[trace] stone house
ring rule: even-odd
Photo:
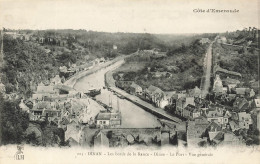
[[[189,119],[189,120],[193,120],[195,118],[199,117],[201,113],[200,114],[200,110],[193,105],[189,104],[184,108],[183,113],[183,117]]]
[[[50,82],[54,84],[54,85],[59,84],[61,84],[61,77],[60,79],[59,75],[56,75],[55,77],[50,80]]]
[[[222,129],[220,125],[214,122],[211,122],[208,126],[206,132],[207,133],[208,133],[209,140],[215,142],[217,144],[222,140],[223,136],[221,133]]]
[[[207,38],[202,38],[199,42],[202,44],[210,43],[210,40]]]
[[[223,91],[223,87],[222,80],[221,80],[219,75],[216,75],[213,86],[213,92],[218,93],[222,93]]]
[[[148,87],[145,91],[145,95],[146,99],[152,102],[157,106],[161,106],[160,104],[163,99],[164,101],[164,92],[159,88],[152,85]]]
[[[176,102],[176,114],[181,115],[179,116],[183,116],[183,111],[186,106],[190,104],[191,105],[195,106],[194,97],[185,97],[178,99]]]
[[[190,91],[189,95],[193,97],[200,97],[201,93],[201,89],[196,86],[195,87],[195,88]]]
[[[117,127],[121,125],[121,116],[120,112],[116,112],[114,113],[99,113],[96,117],[96,125],[99,127]]]
[[[207,126],[208,128],[209,123],[205,117],[201,116],[194,119],[196,120],[193,121],[189,121],[187,124],[187,143],[188,145],[199,146],[197,145],[201,142],[207,142],[207,138],[205,137]]]
[[[248,109],[249,107],[249,102],[244,98],[237,97],[234,102],[233,105],[233,106],[237,112],[240,111],[244,111]]]
[[[218,105],[213,105],[215,106],[210,106],[208,110],[206,110],[203,114],[207,119],[210,122],[216,122],[218,124],[222,126],[226,124],[227,122],[228,124],[228,120],[224,120],[224,108],[222,108],[222,107]]]
[[[237,95],[237,96],[241,97],[245,97],[246,95],[246,93],[250,93],[250,89],[248,88],[236,88],[235,91]]]
[[[252,123],[252,120],[251,115],[245,112],[241,112],[239,113],[238,114],[238,124],[241,129],[249,129],[249,125],[253,124]]]
[[[129,90],[130,90],[130,94],[137,95],[142,95],[142,90],[143,92],[142,88],[143,87],[141,87],[134,82],[130,85]]]

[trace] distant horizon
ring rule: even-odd
[[[2,27],[2,29],[5,28],[6,30],[23,31],[27,30],[36,31],[52,31],[67,30],[80,31],[80,30],[88,32],[92,32],[105,33],[118,34],[116,33],[131,34],[146,34],[163,35],[193,35],[210,34],[223,33],[230,32],[234,32],[237,30],[231,31],[215,32],[211,32],[205,33],[207,32],[203,33],[204,32],[196,33],[188,33],[190,32],[183,33],[185,32],[181,33],[182,32],[178,33],[157,33],[141,32],[119,32],[121,31],[117,32],[103,31],[92,30],[90,29],[76,29],[68,28],[52,29],[28,29],[30,28],[24,29],[17,29]],[[245,27],[241,29],[236,29],[239,30],[244,30],[242,29],[247,28],[249,27]],[[258,27],[257,29],[259,30]]]

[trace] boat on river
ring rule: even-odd
[[[125,99],[125,96],[118,94],[118,97],[121,99]]]
[[[86,92],[84,93],[89,96],[94,97],[97,95],[101,94],[101,89],[91,89]]]

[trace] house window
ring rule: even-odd
[[[103,124],[106,124],[106,121],[103,121]]]
[[[100,121],[100,124],[102,124],[102,121]]]

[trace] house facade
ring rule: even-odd
[[[195,118],[199,117],[201,113],[200,114],[200,110],[193,105],[189,104],[184,108],[183,113],[183,117],[189,119],[189,120],[193,120]]]
[[[111,113],[98,113],[98,115],[96,117],[96,125],[99,127],[108,127],[112,128],[119,127],[121,124],[121,113],[119,112],[115,112]]]
[[[129,89],[130,87],[129,91],[130,89],[130,94],[137,95],[142,95],[142,91],[143,93],[142,87],[141,87],[135,83],[134,82],[130,85]]]
[[[223,87],[222,80],[221,80],[219,75],[217,74],[214,81],[213,88],[213,92],[218,93],[222,93],[223,91]]]
[[[180,116],[184,116],[184,109],[187,105],[191,104],[189,105],[195,106],[194,97],[183,97],[179,99],[176,101],[176,114],[178,114]]]
[[[152,102],[153,103],[158,107],[160,107],[165,106],[163,105],[167,102],[164,99],[164,92],[159,88],[151,85],[151,86],[148,87],[145,91],[145,95],[146,99]]]
[[[238,124],[241,129],[249,129],[249,126],[252,124],[252,120],[251,115],[245,112],[242,112],[238,113]]]

